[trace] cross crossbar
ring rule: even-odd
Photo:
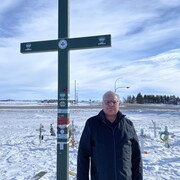
[[[36,53],[43,52],[56,51],[60,48],[64,46],[64,47],[68,49],[69,50],[81,49],[94,48],[107,47],[111,46],[111,35],[100,35],[98,36],[83,37],[77,38],[64,38],[56,40],[39,41],[33,42],[27,42],[21,43],[21,45],[20,49],[21,53]],[[67,43],[67,48],[66,46],[66,44],[58,44],[62,42]],[[62,46],[60,47],[58,46]]]

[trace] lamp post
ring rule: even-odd
[[[74,100],[75,102],[73,103],[77,104],[78,102],[78,86],[76,85],[78,85],[75,79],[75,88],[74,97],[75,95]]]
[[[116,84],[119,79],[123,79],[121,78],[119,78],[115,80],[114,88],[114,92],[116,92]]]
[[[127,89],[131,87],[128,86],[126,87],[117,87],[115,90],[116,93],[117,89],[122,88],[127,88]]]
[[[123,79],[121,78],[119,78],[115,80],[114,91],[115,92],[118,90],[116,89],[123,88],[128,88],[126,89],[131,88],[129,86],[125,87],[119,87],[121,86],[117,87],[116,84],[117,86],[117,82],[119,79]]]
[[[75,88],[74,97],[75,95],[74,100],[75,105],[77,102],[77,94],[76,90],[77,92],[76,87],[76,79],[75,82]]]

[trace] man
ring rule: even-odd
[[[89,168],[90,170],[90,174],[91,180],[142,180],[143,178],[142,162],[140,149],[137,136],[132,122],[128,119],[119,111],[120,105],[120,100],[118,95],[111,91],[107,91],[103,96],[103,108],[98,115],[95,116],[88,119],[86,123],[80,140],[78,152],[77,169],[77,180],[89,180]]]

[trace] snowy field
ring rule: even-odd
[[[39,108],[35,109],[10,109],[4,108],[0,110],[0,180],[30,180],[36,174],[41,171],[47,171],[47,174],[40,179],[45,180],[56,180],[56,136],[50,136],[50,124],[53,123],[56,127],[57,111],[54,109],[43,109]],[[180,180],[180,110],[144,109],[124,110],[123,108],[122,112],[133,121],[138,135],[144,142],[144,148],[142,152],[144,171],[144,180]],[[71,121],[74,121],[75,126],[75,130],[74,134],[76,143],[76,147],[70,147],[69,158],[70,180],[75,179],[76,171],[76,163],[77,149],[79,138],[86,120],[89,117],[97,114],[100,109],[94,109],[88,108],[82,109],[70,109],[70,115]],[[166,125],[170,134],[169,137],[169,148],[165,147],[165,143],[160,139],[159,132],[164,131]],[[39,141],[39,133],[37,130],[41,124],[42,123],[46,132],[44,132],[44,139],[40,145]],[[162,129],[157,130],[157,136],[155,139],[153,129],[148,128],[153,126],[152,120]],[[142,139],[141,133],[141,128],[145,131]]]

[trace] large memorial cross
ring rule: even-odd
[[[69,51],[71,50],[91,48],[98,48],[107,47],[111,46],[111,35],[103,35],[87,37],[69,38],[69,0],[58,0],[58,39],[54,40],[30,42],[21,43],[21,53],[33,53],[53,51],[58,51],[58,95],[57,128],[57,180],[69,180],[69,126],[70,122],[69,115],[69,108],[68,104],[69,98],[69,57]]]

